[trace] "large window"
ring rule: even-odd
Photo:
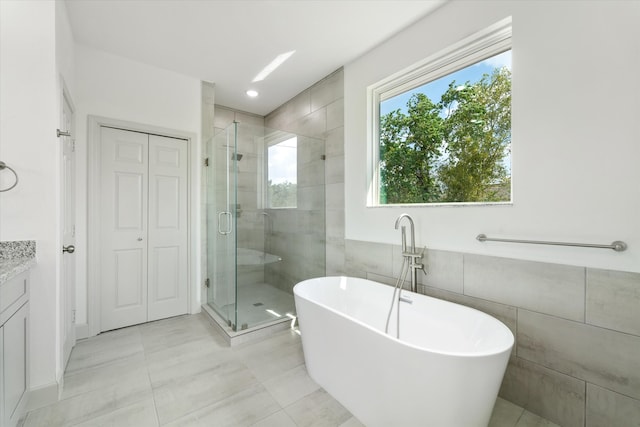
[[[269,145],[267,152],[268,160],[267,186],[268,194],[267,193],[268,205],[271,208],[295,208],[297,204],[297,138],[293,137],[277,143]]]
[[[511,202],[511,59],[510,40],[511,28],[510,21],[476,36],[414,68],[373,88],[373,97],[376,129],[374,141],[374,171],[375,191],[371,205],[449,203],[488,203]]]

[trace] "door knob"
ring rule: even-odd
[[[142,237],[138,237],[137,240],[137,241],[141,241],[144,239]]]
[[[75,246],[73,245],[69,245],[67,246],[63,246],[63,253],[74,253],[75,249]]]

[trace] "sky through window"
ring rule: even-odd
[[[491,74],[494,69],[505,67],[511,71],[511,50],[502,53],[486,59],[478,63],[455,72],[420,86],[384,101],[380,102],[380,115],[382,116],[392,111],[399,109],[406,113],[408,100],[414,93],[424,93],[435,103],[439,102],[442,96],[448,88],[450,82],[455,80],[457,84],[461,85],[467,82],[474,83],[479,81],[483,74]]]

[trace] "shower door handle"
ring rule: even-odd
[[[231,212],[225,211],[221,212],[219,212],[218,217],[218,230],[219,234],[224,235],[230,234],[232,231],[232,216]],[[226,230],[222,230],[222,216],[227,216],[227,228]]]

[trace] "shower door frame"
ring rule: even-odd
[[[237,212],[233,212],[232,206],[237,206],[237,154],[238,128],[239,122],[235,121],[205,143],[211,145],[206,148],[208,159],[206,195],[207,210],[206,217],[209,218],[209,195],[214,196],[215,206],[211,207],[215,214],[215,225],[207,223],[206,237],[207,241],[207,275],[209,282],[207,290],[206,303],[214,311],[236,332],[237,328],[238,314],[237,297]],[[218,154],[216,150],[216,138],[226,135],[224,159],[225,171],[225,179],[224,210],[218,204],[218,178],[220,171],[215,168],[218,164]],[[215,295],[219,286],[227,289],[222,289],[233,302],[221,305],[217,305]],[[215,267],[224,262],[231,270],[222,272]],[[218,239],[224,238],[224,251],[218,251]],[[225,313],[223,308],[232,304],[233,313]],[[231,128],[233,128],[233,146],[230,145],[229,134]],[[223,229],[222,220],[223,215],[227,218],[225,230]],[[209,254],[213,257],[214,264],[210,264]],[[222,274],[222,283],[217,281]],[[210,235],[215,235],[216,239],[210,239]],[[233,201],[230,196],[233,189]],[[228,265],[232,260],[232,268]],[[210,181],[209,176],[214,177]],[[209,293],[213,293],[211,299]],[[231,179],[233,173],[233,184]]]

